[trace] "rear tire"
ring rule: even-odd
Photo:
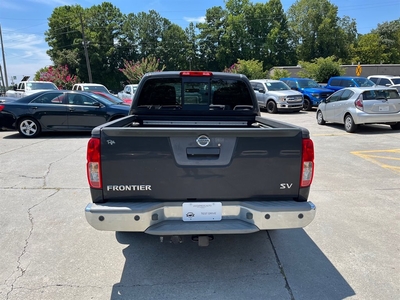
[[[303,110],[308,111],[310,111],[312,108],[312,104],[310,100],[306,98],[304,98],[303,106]]]
[[[322,111],[318,110],[317,113],[317,123],[320,125],[325,125],[326,123],[326,122],[323,117]]]
[[[40,134],[41,130],[41,129],[40,125],[38,121],[32,118],[22,118],[18,123],[18,130],[20,134],[24,137],[28,138],[32,138],[36,137]]]
[[[397,123],[395,124],[389,126],[394,130],[400,130],[400,123]]]
[[[268,113],[275,114],[277,112],[277,108],[276,104],[273,100],[269,100],[266,105],[266,109]]]
[[[344,127],[346,131],[350,133],[354,133],[357,129],[357,124],[355,124],[353,119],[351,115],[349,114],[347,114],[344,119]]]

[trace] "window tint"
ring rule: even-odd
[[[380,83],[379,81],[379,85],[391,85],[391,81],[390,80],[385,78],[381,78]]]
[[[346,100],[350,98],[351,98],[351,97],[354,93],[353,91],[349,90],[344,90],[341,96],[340,95],[340,100]]]
[[[372,81],[376,84],[379,78],[375,77],[370,77],[369,79]]]
[[[330,85],[333,86],[340,86],[340,79],[332,79]]]
[[[333,94],[329,97],[330,102],[334,102],[338,101],[343,93],[343,90],[339,90],[339,91]]]
[[[39,96],[32,101],[30,102],[33,103],[38,103],[55,104],[60,104],[62,103],[62,99],[59,96],[61,95],[58,93],[47,93]]]

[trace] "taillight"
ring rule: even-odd
[[[363,104],[363,100],[362,95],[361,93],[357,99],[356,99],[354,103],[356,108],[363,111],[364,109]]]
[[[101,145],[100,139],[96,138],[91,138],[88,143],[87,148],[87,176],[90,187],[95,188],[102,188],[101,172],[100,157],[101,159],[100,147],[100,143]]]
[[[302,144],[302,159],[301,178],[300,187],[307,187],[311,185],[313,179],[314,167],[314,147],[313,143],[311,139],[303,139]]]
[[[0,105],[0,111],[2,111],[3,110],[5,106],[4,105]]]
[[[180,76],[200,76],[209,77],[213,75],[213,73],[208,71],[181,71],[180,74]]]

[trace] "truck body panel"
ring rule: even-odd
[[[87,206],[85,212],[88,222],[97,230],[136,231],[157,235],[172,235],[183,234],[190,235],[251,233],[259,230],[303,227],[309,224],[315,216],[315,207],[311,202],[307,202],[313,173],[313,146],[307,129],[261,117],[255,95],[247,78],[241,75],[218,74],[180,78],[182,74],[165,72],[142,79],[134,98],[129,116],[96,127],[88,144],[88,177],[91,188],[92,203]],[[225,100],[223,104],[213,103],[221,89],[232,92],[232,104]],[[166,87],[174,86],[175,95],[167,106],[160,97],[168,98]],[[164,93],[152,94],[159,86],[160,80]],[[157,103],[147,102],[152,96]]]

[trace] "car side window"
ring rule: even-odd
[[[380,83],[379,81],[379,85],[391,85],[391,83],[389,79],[385,78],[381,78]]]
[[[59,96],[61,95],[58,93],[48,93],[41,95],[34,99],[31,103],[35,103],[52,104],[61,104],[62,102],[61,98]]]
[[[332,95],[331,97],[330,95],[329,102],[334,102],[338,101],[343,93],[343,90],[341,90],[333,94]]]
[[[349,90],[344,90],[339,100],[346,100],[350,98],[354,93],[353,91]]]
[[[340,79],[332,79],[330,85],[333,86],[341,86],[340,81]]]
[[[378,81],[378,78],[376,77],[370,77],[369,79],[375,83],[376,85]]]
[[[343,80],[341,86],[346,87],[353,87],[356,85],[350,80],[345,80],[347,79]]]
[[[296,88],[296,83],[292,81],[289,81],[285,82],[290,88]]]

